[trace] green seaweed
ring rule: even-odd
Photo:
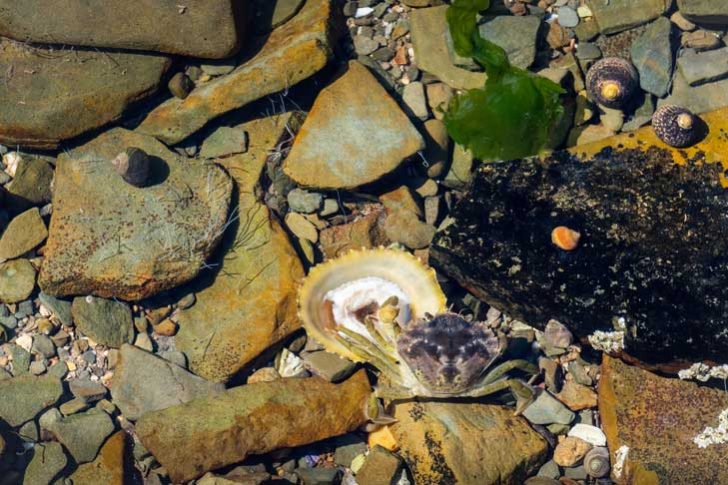
[[[492,160],[507,160],[525,157],[539,153],[547,144],[551,134],[564,112],[559,96],[565,91],[552,81],[511,65],[504,50],[499,46],[481,37],[477,26],[477,13],[489,8],[490,0],[454,0],[447,11],[447,19],[455,50],[459,55],[472,58],[485,69],[487,76],[484,88],[465,91],[454,98],[444,116],[444,122],[451,137],[459,144],[469,149],[476,158]]]

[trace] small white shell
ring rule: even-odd
[[[306,278],[299,292],[299,315],[309,336],[321,343],[329,351],[354,361],[361,361],[341,343],[340,328],[344,327],[375,343],[375,340],[353,315],[365,305],[375,302],[380,305],[390,296],[398,296],[400,311],[398,319],[402,324],[425,317],[426,312],[433,315],[446,311],[446,299],[436,280],[435,273],[410,254],[399,250],[381,248],[372,250],[353,251],[339,258],[314,267]]]
[[[603,431],[599,428],[595,426],[580,423],[576,425],[568,431],[568,436],[579,438],[595,446],[606,446],[606,437]]]

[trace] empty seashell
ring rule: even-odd
[[[149,181],[150,163],[150,158],[144,151],[138,148],[130,147],[116,157],[112,162],[116,170],[128,184],[138,187],[145,187]]]
[[[579,232],[565,226],[558,226],[552,230],[551,239],[553,244],[563,250],[568,251],[574,250],[578,245],[581,235]]]
[[[607,476],[610,470],[610,461],[608,449],[604,447],[595,447],[586,454],[583,461],[583,465],[585,470],[588,475],[594,478],[601,478]]]

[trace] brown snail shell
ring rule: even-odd
[[[618,109],[624,107],[638,90],[639,86],[639,76],[633,65],[625,59],[614,57],[608,57],[597,62],[588,70],[586,81],[588,93],[591,99],[606,107]]]
[[[116,170],[128,184],[138,187],[142,187],[146,186],[149,180],[150,164],[150,158],[144,151],[138,148],[130,147],[116,157],[112,162]]]
[[[551,237],[552,243],[559,248],[565,251],[573,251],[578,245],[581,235],[579,232],[565,226],[558,226],[552,230]]]
[[[695,144],[700,138],[699,118],[686,108],[672,105],[664,105],[656,110],[652,118],[652,125],[655,132],[662,141],[671,146],[680,148],[689,146]]]
[[[608,449],[604,447],[593,447],[585,456],[583,462],[584,468],[588,475],[594,478],[601,478],[607,476],[610,471],[610,461]]]

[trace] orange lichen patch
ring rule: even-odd
[[[645,151],[651,147],[655,146],[670,152],[676,164],[683,165],[691,161],[695,163],[721,163],[722,169],[718,175],[722,187],[728,188],[728,178],[725,173],[728,169],[728,107],[699,115],[708,128],[706,136],[694,145],[686,148],[672,148],[659,139],[651,126],[643,127],[632,133],[624,133],[587,144],[573,147],[567,150],[580,158],[587,159],[595,155],[605,148],[622,149],[639,149]]]
[[[393,435],[389,426],[385,426],[370,433],[368,437],[368,443],[370,448],[373,448],[377,445],[381,446],[390,451],[397,451],[399,448],[397,441]]]
[[[573,251],[578,245],[581,235],[580,233],[565,226],[558,226],[552,230],[551,237],[552,243],[559,248],[566,251]]]

